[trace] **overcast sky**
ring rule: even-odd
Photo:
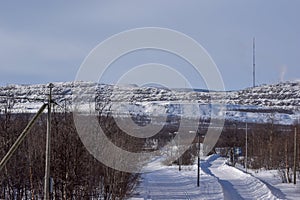
[[[272,83],[283,81],[300,79],[300,0],[251,0],[247,1],[235,0],[210,0],[204,1],[196,0],[184,1],[168,0],[157,0],[145,1],[141,0],[123,1],[31,1],[0,1],[0,85],[42,83],[74,80],[77,72],[84,59],[94,47],[107,38],[122,31],[134,28],[145,27],[161,27],[177,30],[193,38],[206,49],[220,70],[227,90],[246,88],[252,85],[252,38],[256,37],[256,50],[257,84]],[[153,55],[153,62],[160,62],[159,58],[164,57],[162,64],[173,58],[162,55]],[[151,62],[152,56],[148,56],[145,60],[140,60],[139,64]],[[128,59],[123,61],[124,66],[129,63]],[[178,86],[174,80],[174,87]],[[182,68],[188,67],[183,64]]]

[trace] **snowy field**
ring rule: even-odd
[[[133,196],[130,200],[141,199],[226,199],[230,200],[235,199],[299,199],[300,195],[300,185],[288,184],[282,184],[278,176],[274,176],[275,171],[265,171],[255,172],[250,170],[250,173],[246,173],[242,170],[230,166],[226,164],[226,159],[218,156],[219,155],[213,155],[201,160],[200,183],[200,187],[197,187],[197,165],[189,166],[184,166],[181,171],[178,170],[178,166],[165,166],[156,161],[146,166],[156,170],[149,173],[144,173],[141,178],[140,183],[136,188]]]

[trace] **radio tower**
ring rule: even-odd
[[[253,39],[253,87],[255,87],[255,36]]]

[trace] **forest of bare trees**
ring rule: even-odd
[[[128,173],[115,170],[104,165],[94,158],[86,149],[82,143],[76,131],[72,114],[67,106],[55,106],[52,114],[51,157],[51,199],[122,199],[129,197],[139,178],[139,174]],[[45,158],[45,149],[47,117],[44,113],[38,120],[22,144],[0,172],[0,199],[42,199],[43,193]],[[248,168],[257,169],[276,169],[284,182],[292,182],[292,173],[294,168],[295,132],[300,129],[299,124],[289,125],[277,125],[272,121],[266,124],[248,124],[247,144],[248,148]],[[0,159],[4,156],[34,114],[27,113],[11,113],[13,103],[7,98],[7,105],[0,110]],[[145,144],[144,140],[133,138],[119,129],[111,116],[98,114],[99,123],[108,138],[116,145],[132,152],[140,151]],[[245,123],[237,122],[226,122],[222,134],[216,147],[222,147],[229,150],[241,146],[244,157],[246,150]],[[178,127],[174,125],[164,128],[153,139],[158,140],[158,149],[171,139],[170,132],[175,133]],[[193,164],[197,151],[195,144],[180,158],[180,164]],[[300,137],[298,133],[297,142],[296,169],[299,175],[300,157]],[[201,125],[199,131],[204,133],[207,127]],[[243,164],[244,160],[236,160]],[[178,164],[179,159],[173,163]]]
[[[253,169],[266,169],[268,170],[273,169],[278,170],[278,174],[283,182],[292,183],[294,166],[296,163],[296,171],[300,172],[300,134],[297,133],[300,131],[300,126],[296,123],[293,125],[279,125],[271,122],[264,124],[258,124],[250,123],[248,124],[247,139],[247,150],[248,156],[247,167]],[[230,122],[225,125],[221,136],[217,145],[219,147],[225,147],[229,148],[241,147],[242,151],[242,156],[245,156],[246,148],[246,123],[234,123]],[[238,161],[244,165],[244,159]],[[295,130],[297,138],[295,142]],[[296,151],[296,158],[295,155],[295,149]],[[237,158],[235,162],[238,162]]]
[[[132,174],[115,170],[104,165],[94,158],[84,147],[76,131],[72,115],[66,108],[61,108],[57,107],[52,114],[51,155],[51,199],[122,199],[129,196],[137,181],[139,174]],[[0,173],[0,199],[41,199],[43,196],[44,172],[45,168],[45,149],[46,125],[47,117],[45,113],[38,120],[18,149],[7,163]],[[16,114],[10,112],[10,107],[8,106],[1,110],[0,117],[0,157],[2,158],[12,145],[20,133],[31,119],[33,114],[20,113]],[[114,128],[110,128],[106,133],[111,140],[118,139],[112,134],[121,134],[121,130]],[[111,118],[102,119],[99,118],[103,123],[113,127]],[[119,141],[112,141],[116,143]]]

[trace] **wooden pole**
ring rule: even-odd
[[[294,140],[294,164],[293,168],[294,178],[294,184],[296,184],[296,169],[297,155],[297,127],[295,127]]]
[[[178,132],[178,146],[179,156],[178,160],[179,164],[179,171],[181,171],[181,167],[182,157],[181,158],[182,154],[181,156],[180,145],[180,135]]]
[[[246,133],[245,132],[246,136],[245,135],[246,139],[245,144],[246,142],[245,147],[245,169],[247,173],[247,167],[248,153],[248,130],[247,129],[248,129],[247,125],[248,126],[246,121]]]
[[[200,133],[199,130],[197,134],[198,136],[198,158],[197,173],[197,187],[201,186],[200,185]]]
[[[286,172],[285,176],[286,174],[286,179],[287,183],[290,183],[289,174],[289,167],[288,152],[288,141],[286,138],[285,149],[285,156],[286,168]]]
[[[44,104],[39,110],[33,118],[28,124],[23,131],[19,136],[15,142],[4,157],[3,158],[0,163],[0,171],[1,171],[3,167],[4,167],[6,163],[11,157],[16,150],[22,142],[34,124],[36,120],[41,114],[44,110],[46,108],[47,104]]]
[[[47,126],[46,145],[46,150],[45,155],[46,153],[45,166],[45,170],[44,187],[44,200],[49,200],[50,198],[50,159],[51,138],[51,113],[52,95],[52,91],[53,85],[51,82],[48,87],[49,87],[48,105],[48,109]]]

